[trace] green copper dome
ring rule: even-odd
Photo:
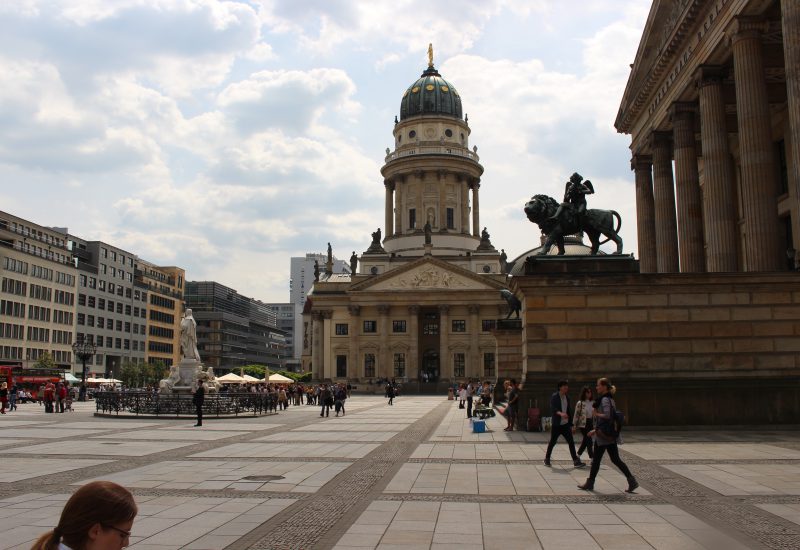
[[[427,114],[451,116],[462,119],[462,108],[460,96],[454,87],[440,75],[431,64],[422,74],[420,78],[406,90],[401,101],[400,120],[419,115]]]

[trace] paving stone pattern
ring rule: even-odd
[[[112,479],[131,488],[140,506],[131,541],[132,548],[157,550],[243,548],[366,550],[499,548],[503,550],[553,548],[774,549],[800,549],[800,434],[790,431],[626,432],[622,453],[643,486],[635,495],[624,494],[625,478],[609,464],[602,466],[593,494],[576,490],[587,471],[575,469],[563,441],[555,449],[552,468],[542,465],[548,433],[504,432],[502,418],[489,419],[487,433],[473,433],[464,411],[440,397],[401,396],[391,408],[381,397],[357,396],[348,401],[346,416],[319,418],[319,408],[302,405],[271,417],[209,420],[199,429],[188,419],[110,419],[93,417],[93,404],[76,404],[76,413],[45,414],[39,405],[27,404],[0,419],[0,548],[28,548],[38,535],[55,525],[70,491],[92,479]]]

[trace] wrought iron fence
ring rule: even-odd
[[[192,394],[167,394],[138,390],[124,390],[122,391],[102,391],[94,394],[97,412],[101,414],[172,417],[193,416],[197,413]],[[203,405],[203,417],[257,416],[277,413],[277,397],[262,393],[229,393],[206,395]]]

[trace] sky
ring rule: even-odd
[[[481,225],[487,227],[494,245],[512,259],[539,244],[539,229],[525,218],[522,206],[533,194],[546,193],[560,200],[566,180],[575,170],[593,182],[596,194],[588,197],[589,207],[615,209],[621,214],[625,253],[637,251],[634,180],[630,167],[629,136],[618,135],[613,125],[650,5],[651,0],[272,0],[232,1],[190,0],[18,0],[0,3],[0,208],[41,225],[63,227],[85,239],[106,241],[153,263],[185,267],[188,280],[214,280],[264,302],[289,302],[289,258],[325,250],[328,241],[341,260],[368,249],[372,231],[383,224],[384,187],[380,171],[403,93],[427,66],[427,46],[432,42],[436,69],[459,91],[484,170],[480,188]]]

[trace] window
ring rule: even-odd
[[[406,321],[404,320],[393,320],[392,323],[392,331],[395,333],[405,333],[406,331]]]
[[[484,370],[484,377],[494,377],[495,369],[495,354],[492,352],[487,352],[483,354]]]
[[[85,325],[85,314],[82,313],[78,313],[77,316],[77,324],[80,325]]]
[[[335,334],[339,336],[349,335],[348,334],[348,324],[344,323],[337,323],[335,326]]]
[[[113,346],[113,339],[110,337],[106,337],[105,342],[105,347],[108,348],[112,348]]]
[[[88,296],[87,302],[89,307],[90,307],[94,308],[96,305],[96,298],[93,296]]]
[[[113,323],[114,323],[113,319],[109,318],[106,321],[106,329],[109,330],[113,330]]]
[[[453,355],[454,375],[456,377],[465,377],[465,353],[456,353]]]
[[[364,376],[370,378],[375,376],[375,355],[371,353],[367,353],[364,357]]]
[[[339,378],[347,378],[347,355],[336,355],[336,376]]]
[[[115,341],[115,348],[117,349],[121,349],[122,345],[122,339],[120,338],[116,338]]]
[[[435,314],[429,313],[424,315],[423,324],[423,335],[439,335],[439,317]]]
[[[87,326],[92,327],[95,325],[95,319],[94,315],[88,315],[87,318]]]
[[[116,290],[116,287],[114,283],[109,283],[108,286],[108,292],[112,294],[114,294]]]
[[[78,305],[81,306],[86,306],[86,298],[87,298],[85,294],[79,294],[78,297]]]
[[[89,288],[94,289],[98,288],[97,287],[97,279],[93,277],[90,277],[89,280]]]
[[[123,312],[123,305],[121,302],[117,302],[116,307],[116,311],[118,314],[122,314]]]
[[[489,332],[494,329],[495,329],[496,325],[496,321],[493,319],[483,319],[482,322],[482,331],[485,332]]]
[[[449,230],[454,228],[454,209],[452,208],[446,208],[446,226]]]
[[[464,320],[452,320],[452,332],[462,332],[460,333],[466,332],[466,321]]]
[[[372,320],[365,320],[363,323],[363,332],[366,333],[376,333],[377,330],[376,327],[377,326],[376,321]]]
[[[79,278],[79,283],[81,287],[86,287],[88,282],[88,277],[85,275],[80,275]]]
[[[411,229],[415,229],[416,227],[416,209],[413,208],[409,210],[409,228]]]
[[[120,320],[116,320],[116,331],[122,331],[122,321]]]
[[[107,310],[111,312],[115,311],[114,310],[114,301],[110,300],[108,300],[107,305]]]
[[[125,305],[125,315],[130,316],[131,314],[131,306],[129,305]]]
[[[394,362],[393,366],[394,372],[394,376],[402,378],[406,376],[405,357],[405,353],[394,353]]]

